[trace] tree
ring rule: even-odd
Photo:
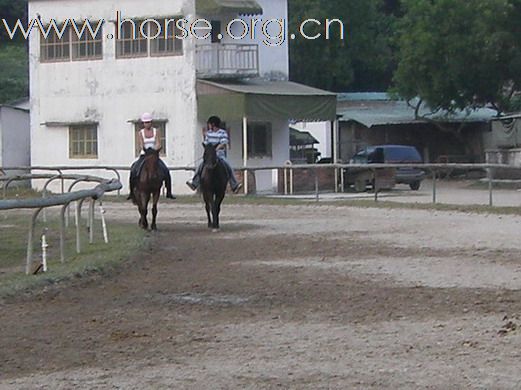
[[[4,27],[2,21],[0,21],[0,104],[6,103],[28,96],[29,90],[28,62],[27,43],[20,35],[12,42]],[[7,19],[6,20],[11,27],[15,25],[17,19],[24,21],[27,15],[27,0],[0,0],[0,19]]]
[[[28,59],[26,47],[23,45],[11,43],[12,44],[5,44],[0,47],[0,69],[2,69],[0,76],[0,104],[4,104],[16,100],[20,98],[29,96]]]
[[[5,19],[9,26],[14,26],[17,20],[19,19],[25,23],[27,16],[27,0],[0,0],[0,19]],[[2,20],[0,20],[0,44],[10,40],[10,38],[5,29]],[[17,37],[19,42],[24,39],[21,37]]]
[[[343,1],[321,0],[289,0],[290,33],[296,33],[297,38],[290,41],[290,75],[292,80],[318,87],[335,91],[358,90],[378,90],[387,89],[392,75],[393,63],[387,39],[390,26],[390,16],[385,14],[381,0],[357,0]],[[332,29],[331,39],[327,40],[324,35],[324,25],[327,18],[343,20],[345,30],[345,40],[339,39],[339,28]],[[322,37],[316,40],[310,40],[297,34],[302,22],[308,19],[317,19],[324,24],[320,27],[309,24],[305,30],[309,36],[322,32]]]
[[[476,0],[471,2],[467,0],[404,0],[405,13],[398,25],[397,41],[399,62],[394,78],[394,90],[402,97],[408,100],[419,97],[416,103],[416,114],[423,103],[435,113],[445,109],[448,113],[490,105],[500,113],[512,109],[516,93],[521,87],[521,29],[519,22],[521,15],[521,0]]]

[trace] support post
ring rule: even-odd
[[[60,216],[60,259],[61,263],[65,263],[65,212],[68,207],[69,203],[65,203],[62,207],[61,209]]]
[[[244,168],[246,168],[248,164],[248,130],[247,125],[248,123],[246,115],[245,117],[244,115],[242,123],[243,131],[243,164]],[[247,195],[248,193],[248,173],[247,169],[244,169],[244,173],[243,176],[244,180],[243,186],[244,184],[244,194]]]
[[[493,173],[492,168],[488,168],[487,171],[488,180],[489,198],[489,206],[492,207],[493,205]]]
[[[432,170],[432,174],[433,188],[433,204],[436,204],[437,202],[437,191],[436,187],[437,183],[437,177],[436,172],[433,168]]]
[[[39,214],[42,210],[44,208],[39,208],[33,213],[30,224],[29,229],[27,249],[26,260],[26,275],[29,275],[31,271],[32,264],[33,250],[33,240],[36,221]]]
[[[336,119],[332,122],[333,132],[333,140],[332,138],[333,146],[333,157],[332,155],[333,160],[332,160],[334,164],[337,164],[339,155],[338,151],[339,130],[339,124],[338,119]],[[335,168],[335,191],[337,194],[338,190],[338,172],[339,172],[338,168]]]
[[[318,172],[317,168],[314,168],[315,184],[315,198],[316,202],[319,202],[319,181]]]

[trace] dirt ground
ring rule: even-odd
[[[370,388],[415,389],[520,389],[521,327],[521,217],[413,210],[369,209],[320,205],[308,206],[224,205],[221,233],[207,231],[202,205],[172,204],[160,206],[159,228],[151,248],[128,262],[118,274],[71,282],[51,288],[44,293],[0,303],[0,389],[365,389]],[[136,211],[123,203],[106,204],[108,219],[135,219]]]

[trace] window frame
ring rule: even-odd
[[[77,159],[81,160],[90,159],[99,159],[99,155],[98,124],[75,124],[73,125],[69,125],[68,128],[69,159]],[[76,133],[83,130],[87,130],[94,131],[94,137],[88,137],[88,134],[84,134],[82,137],[75,138]],[[87,153],[87,147],[88,143],[92,143],[91,151],[95,150],[95,154],[91,154]],[[79,146],[78,149],[83,149],[83,151],[78,151],[76,154],[74,146],[75,142]]]
[[[133,21],[135,27],[133,35],[140,35],[137,39],[131,38],[125,38],[119,37],[115,40],[116,46],[115,55],[116,59],[142,58],[153,57],[171,57],[184,55],[184,48],[183,39],[174,37],[182,30],[177,28],[177,20],[182,17],[178,16],[176,17],[166,17],[154,19],[161,24],[161,34],[157,37],[153,39],[148,39],[141,34],[141,26],[148,19],[128,19]],[[128,41],[132,46],[136,41],[140,44],[145,44],[146,48],[143,52],[127,53],[122,53],[122,46]],[[168,41],[173,40],[173,50],[159,50],[159,40]],[[146,27],[147,36],[151,37],[157,33],[156,29],[157,25],[152,22],[147,22]],[[126,28],[131,29],[132,24],[128,21],[122,21],[122,35],[126,35]],[[166,21],[173,21],[168,24],[169,28],[168,40],[164,38]]]
[[[247,151],[248,157],[259,158],[273,158],[273,130],[271,122],[263,121],[254,121],[252,122],[248,122],[247,135],[248,133],[247,147]],[[256,150],[256,145],[258,145],[258,141],[259,137],[255,135],[256,131],[263,128],[266,132],[265,141],[266,152]]]
[[[98,61],[103,59],[104,46],[103,45],[103,25],[98,30],[98,35],[93,39],[88,29],[83,30],[83,37],[88,37],[85,39],[79,39],[76,32],[70,24],[68,24],[63,35],[63,38],[59,38],[54,28],[52,28],[48,38],[46,39],[41,32],[39,33],[40,45],[40,52],[39,59],[40,63],[61,63],[70,62],[93,61]],[[74,52],[78,49],[75,49],[82,44],[93,45],[100,44],[100,53],[90,56],[75,56]],[[67,48],[68,54],[58,58],[55,56],[51,58],[46,54],[48,47],[62,47],[63,49]],[[62,29],[64,22],[57,26],[60,30]],[[96,24],[96,21],[89,21],[91,25]],[[49,25],[47,25],[43,28],[49,29]],[[52,38],[52,43],[47,41]]]

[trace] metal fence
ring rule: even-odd
[[[294,195],[294,172],[300,170],[311,170],[313,173],[311,179],[315,181],[313,192],[317,201],[320,199],[321,190],[318,179],[320,170],[329,170],[334,171],[334,191],[340,193],[345,192],[347,186],[344,180],[344,171],[368,170],[372,172],[375,179],[374,201],[379,200],[378,178],[377,171],[384,169],[415,168],[423,170],[432,180],[432,202],[437,204],[437,183],[442,175],[455,170],[464,171],[482,171],[487,178],[490,206],[494,206],[493,186],[496,170],[520,171],[521,167],[502,164],[459,164],[453,163],[439,164],[294,164],[287,163],[283,165],[271,165],[251,167],[236,167],[235,171],[242,171],[244,179],[244,195],[252,195],[248,188],[248,174],[255,176],[256,172],[265,171],[277,171],[282,172],[283,187],[282,194],[287,195]],[[121,182],[121,173],[131,169],[127,166],[59,166],[53,167],[39,166],[31,167],[6,167],[0,168],[5,172],[16,170],[24,170],[28,171],[43,170],[57,171],[58,175],[53,180],[62,180],[62,193],[65,192],[64,182],[67,176],[62,172],[74,170],[104,170],[113,174],[117,180]],[[182,166],[180,167],[169,167],[170,171],[194,171],[195,167]],[[4,185],[4,194],[8,184]]]
[[[35,226],[38,217],[42,211],[50,207],[61,206],[60,215],[60,262],[65,263],[65,232],[66,224],[65,213],[71,203],[76,201],[76,252],[81,253],[80,231],[81,209],[85,200],[90,199],[88,218],[89,240],[92,244],[94,235],[94,219],[95,203],[99,199],[104,239],[108,244],[108,237],[101,199],[106,192],[118,191],[123,187],[118,179],[109,179],[86,175],[40,174],[28,175],[0,176],[0,181],[3,185],[3,193],[4,199],[0,201],[0,211],[18,209],[34,209],[29,227],[25,271],[27,275],[31,272],[33,259],[33,246]],[[31,180],[33,179],[46,179],[42,198],[22,199],[6,199],[8,187],[12,182]],[[49,195],[45,189],[54,180],[62,180],[62,190],[66,180],[73,181],[67,192],[63,191],[62,194]],[[73,187],[80,182],[98,183],[94,188],[86,190],[72,191]],[[43,267],[46,271],[45,248],[45,237],[43,237],[42,247],[43,255]],[[39,167],[35,169],[59,170],[55,168],[43,168]],[[4,172],[10,169],[4,168]]]

